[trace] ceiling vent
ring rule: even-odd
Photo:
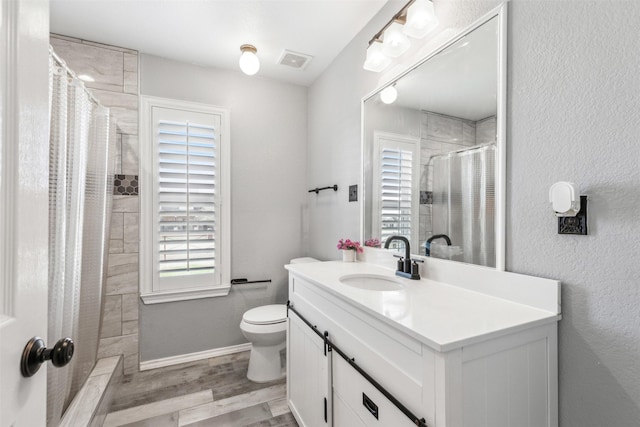
[[[287,66],[299,69],[305,69],[313,57],[309,55],[291,51],[284,49],[277,62],[278,64]]]

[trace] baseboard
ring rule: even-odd
[[[140,371],[144,371],[153,369],[185,363],[236,353],[251,350],[251,343],[246,343],[238,345],[214,349],[163,358],[145,361],[141,361],[139,367]]]

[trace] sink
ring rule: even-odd
[[[346,275],[339,278],[340,282],[345,285],[361,289],[376,291],[398,291],[404,289],[404,285],[396,280],[387,276],[371,274],[354,274],[352,275]]]

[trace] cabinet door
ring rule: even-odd
[[[287,347],[287,384],[288,402],[291,410],[301,427],[326,427],[332,425],[331,418],[330,384],[331,378],[331,357],[326,356],[324,350],[324,341],[293,313],[291,313],[288,322]]]

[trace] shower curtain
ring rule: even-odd
[[[47,426],[58,426],[64,411],[88,376],[96,362],[106,267],[115,142],[115,129],[109,118],[109,110],[98,103],[88,94],[83,84],[51,50],[50,57],[50,156],[49,191],[49,317],[47,344],[52,347],[59,338],[71,337],[75,344],[75,355],[66,367],[48,369]]]
[[[495,267],[495,144],[491,144],[433,157],[433,235],[445,234],[450,237],[453,247],[459,247],[459,251],[451,250],[451,259],[474,264]]]

